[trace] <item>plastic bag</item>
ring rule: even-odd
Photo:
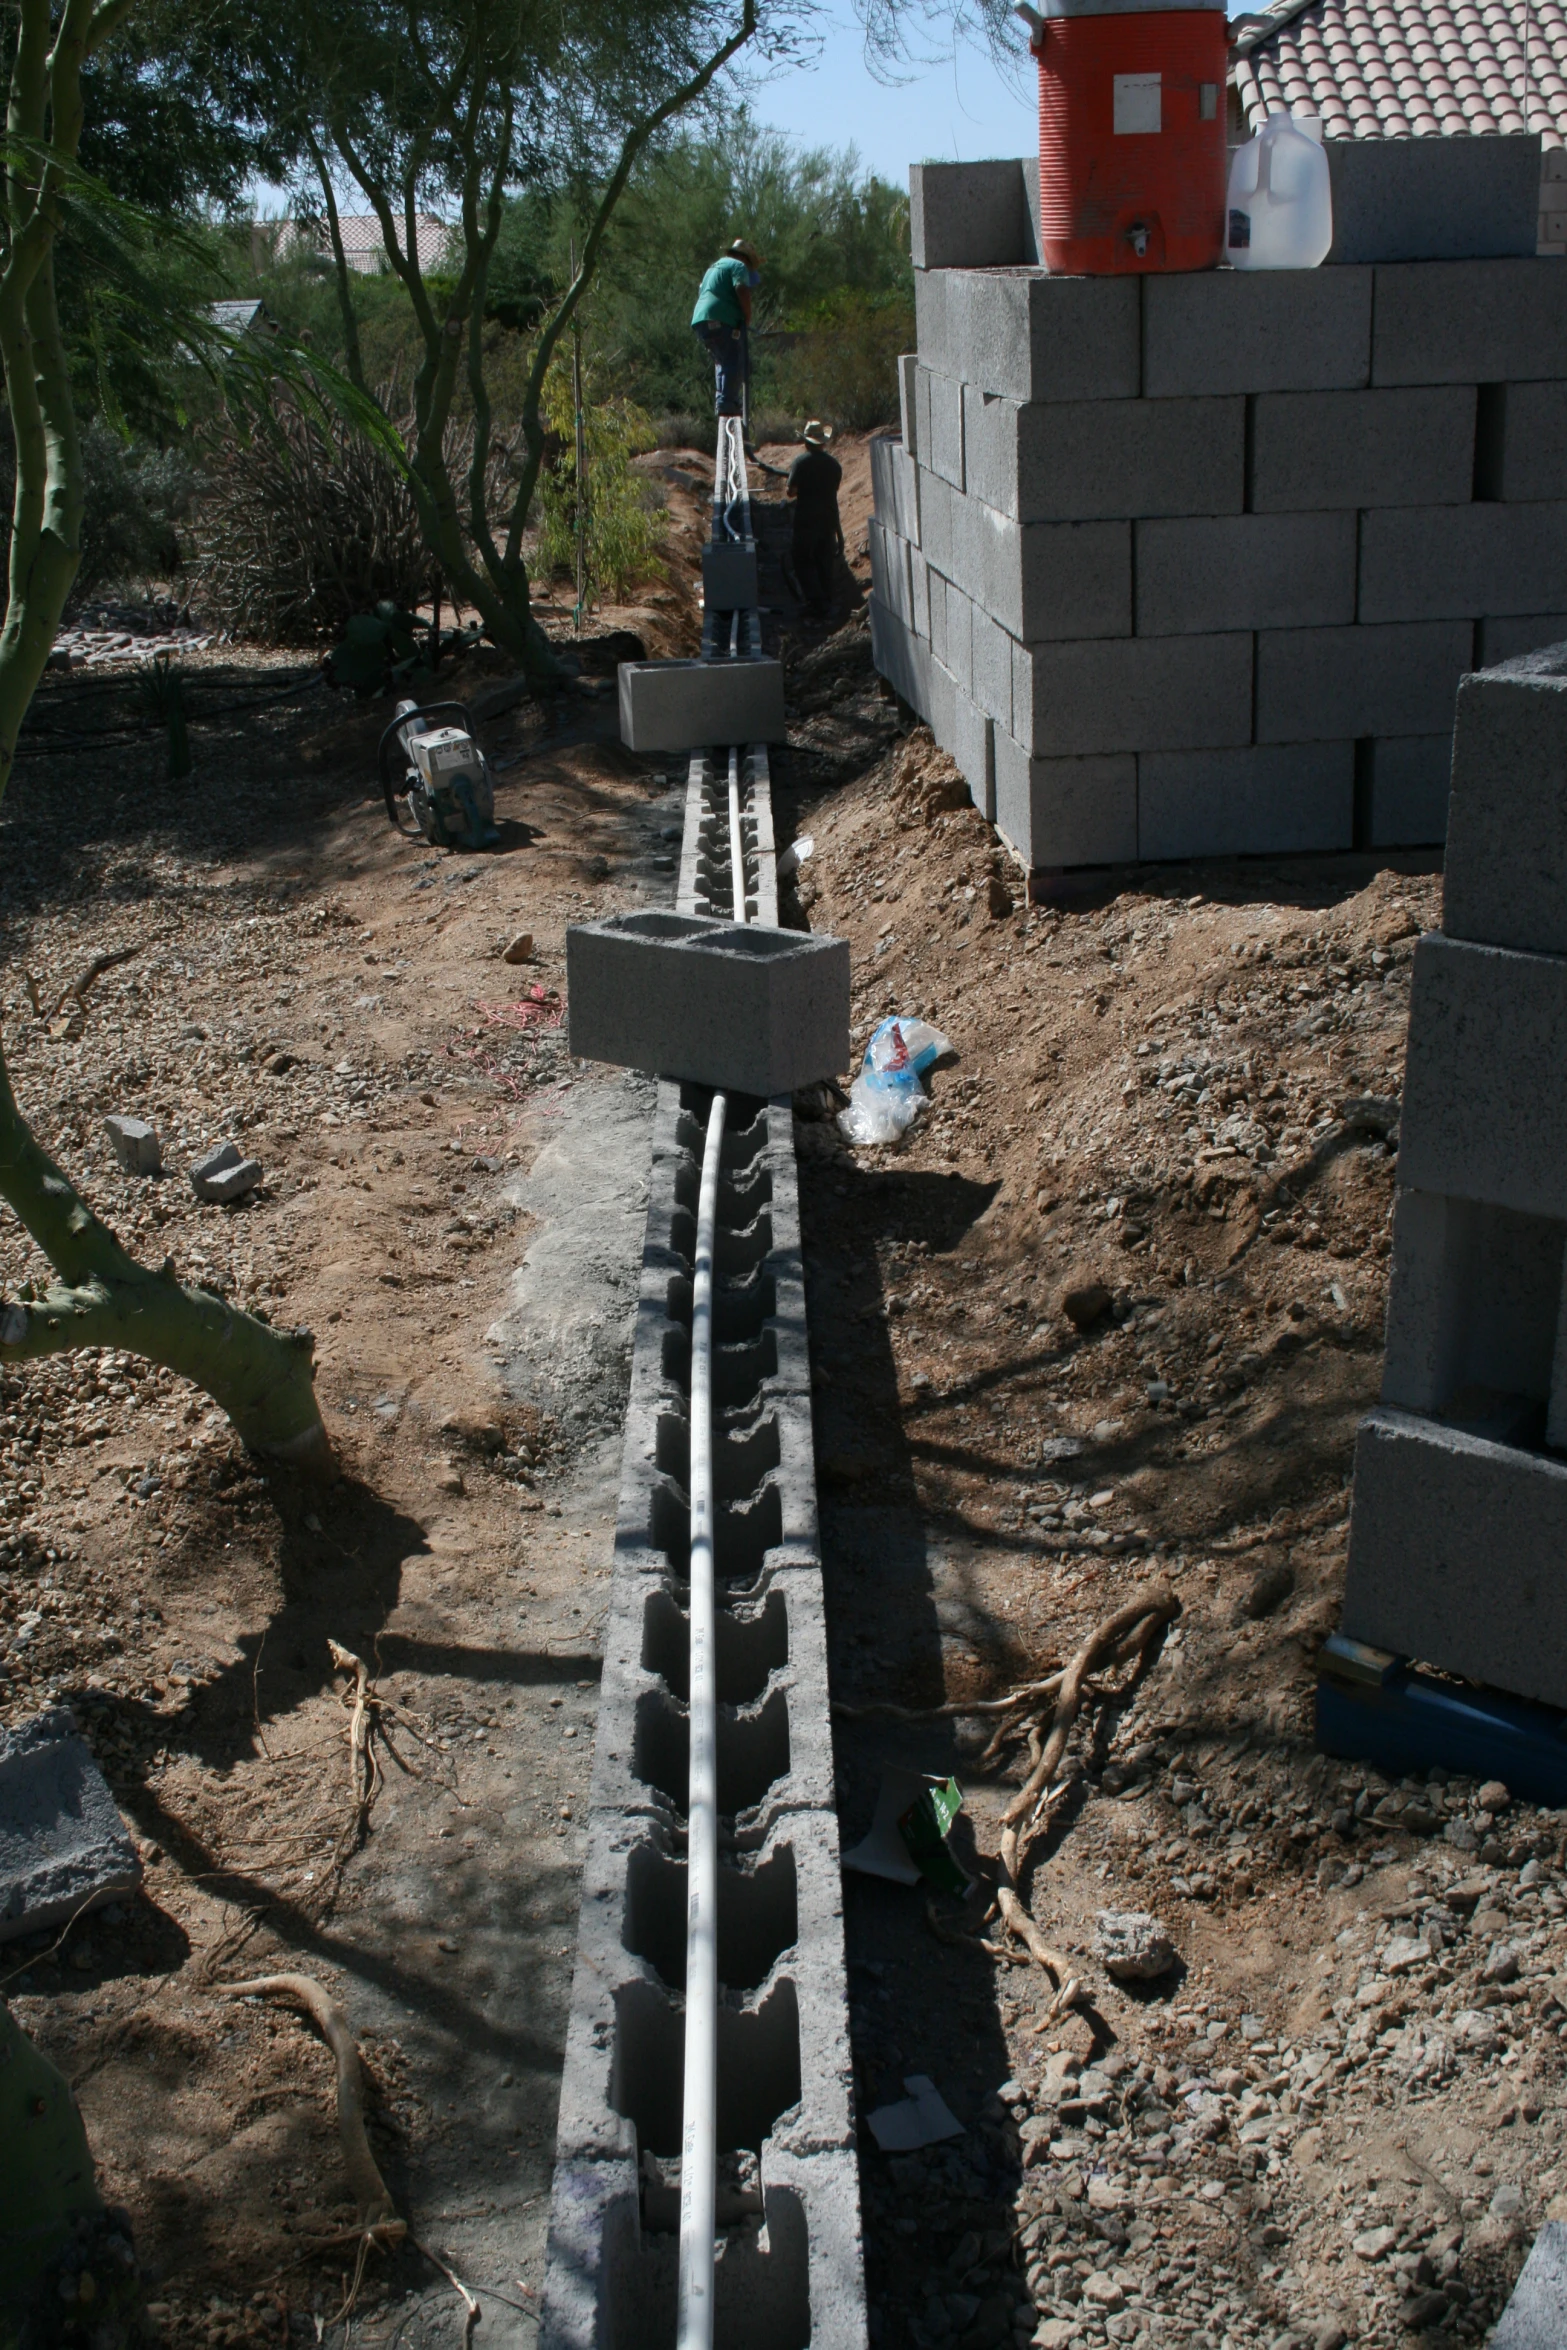
[[[892,1018],[881,1021],[867,1044],[861,1072],[851,1087],[848,1107],[839,1115],[838,1127],[847,1142],[859,1146],[897,1142],[920,1113],[927,1099],[920,1077],[953,1048],[945,1035],[923,1020]]]

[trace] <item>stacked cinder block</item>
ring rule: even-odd
[[[1350,1636],[1525,1697],[1567,1706],[1567,1007],[1567,643],[1467,678],[1459,690],[1442,932],[1418,943],[1412,991],[1382,1406],[1364,1421],[1358,1438],[1343,1630]]]
[[[1437,841],[1444,830],[1454,688],[1464,672],[1567,634],[1567,268],[1530,256],[1132,278],[1058,279],[1027,263],[1031,221],[1023,166],[917,168],[914,205],[918,352],[903,368],[903,436],[875,447],[872,624],[877,664],[959,763],[979,803],[1030,867]],[[966,240],[985,266],[949,265]]]

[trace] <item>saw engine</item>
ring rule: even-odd
[[[377,750],[379,773],[390,822],[407,838],[422,838],[434,847],[471,852],[498,846],[491,772],[473,736],[467,706],[453,701],[422,706],[409,700],[399,704]],[[399,763],[404,768],[400,781],[395,778]]]

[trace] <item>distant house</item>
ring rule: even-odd
[[[257,222],[252,229],[253,258],[258,266],[284,259],[301,247],[331,258],[331,235],[324,218]],[[373,215],[340,213],[337,220],[348,268],[363,274],[380,274],[388,268],[379,220]],[[436,272],[444,265],[455,233],[451,225],[433,215],[419,214],[415,224],[417,259],[422,272]]]
[[[1567,254],[1567,10],[1560,0],[1276,0],[1276,4],[1239,20],[1229,76],[1231,135],[1245,139],[1273,112],[1320,115],[1327,139],[1385,140],[1539,133],[1543,147],[1538,251]]]
[[[277,335],[280,331],[279,323],[267,310],[264,302],[257,298],[240,298],[218,301],[207,306],[207,316],[213,325],[231,334],[247,336],[259,341]]]

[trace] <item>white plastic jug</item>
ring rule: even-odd
[[[1322,146],[1320,120],[1277,113],[1269,117],[1258,134],[1234,153],[1229,173],[1226,257],[1235,269],[1312,268],[1322,264],[1333,238],[1329,164]]]

